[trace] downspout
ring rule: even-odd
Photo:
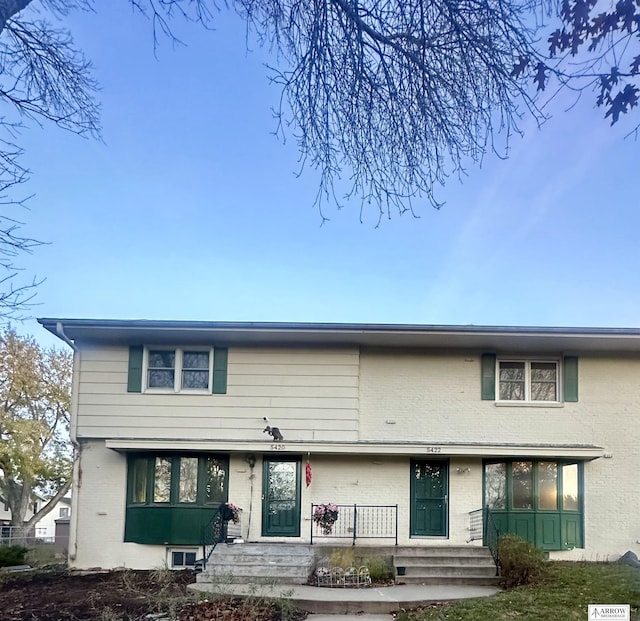
[[[68,560],[72,562],[76,560],[77,545],[78,501],[78,492],[81,480],[80,463],[80,446],[77,440],[77,420],[79,397],[79,387],[80,353],[79,349],[71,339],[65,334],[62,322],[56,322],[56,333],[59,338],[72,348],[73,354],[72,387],[70,409],[70,439],[74,449],[74,454],[72,480],[72,487],[71,510],[69,529]]]

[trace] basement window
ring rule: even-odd
[[[195,567],[197,558],[197,548],[172,548],[168,550],[168,564],[171,569],[192,569]]]

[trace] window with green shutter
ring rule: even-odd
[[[482,355],[481,364],[481,395],[483,400],[495,400],[495,373],[496,355],[487,353]]]
[[[217,394],[227,394],[227,374],[228,352],[227,348],[181,347],[145,347],[136,345],[129,347],[128,392],[210,393]]]
[[[578,402],[578,358],[574,356],[565,356],[563,361],[564,377],[563,383],[564,387],[564,402]]]
[[[143,358],[144,348],[140,345],[136,345],[134,346],[130,346],[129,351],[128,382],[128,392],[142,392],[142,380]]]
[[[557,403],[578,401],[578,361],[576,357],[567,356],[562,359],[546,358],[533,358],[529,359],[483,354],[481,365],[481,389],[482,399],[506,403]]]

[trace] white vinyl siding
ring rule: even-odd
[[[275,425],[281,428],[286,438],[303,440],[358,439],[359,353],[357,348],[328,349],[317,351],[305,349],[229,348],[227,395],[214,395],[196,390],[176,393],[153,389],[142,393],[127,393],[128,347],[83,347],[81,351],[78,432],[80,437],[114,437],[168,439],[179,438],[212,439],[264,440],[262,417],[268,416]],[[184,351],[195,351],[199,349],[185,347]]]

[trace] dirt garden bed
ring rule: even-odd
[[[148,571],[134,571],[130,570],[81,574],[60,569],[45,570],[0,575],[0,621],[129,621],[171,619],[182,621],[204,621],[218,619],[229,621],[300,621],[306,617],[306,613],[281,608],[277,605],[255,598],[248,601],[228,598],[198,602],[185,590],[188,584],[196,580],[192,572]]]

